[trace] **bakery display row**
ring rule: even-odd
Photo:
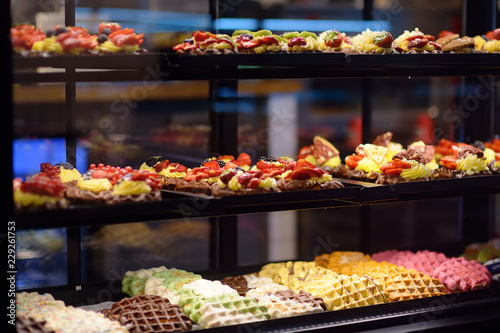
[[[82,27],[72,26],[56,26],[53,30],[45,32],[31,24],[22,24],[14,25],[10,30],[10,34],[11,42],[14,53],[29,57],[44,57],[58,55],[94,55],[123,53],[130,54],[136,54],[146,52],[141,46],[144,35],[135,33],[134,29],[123,27],[117,23],[101,22],[98,26],[96,33],[92,34]]]
[[[417,27],[411,31],[407,30],[395,39],[389,31],[372,31],[368,29],[354,36],[348,36],[343,32],[335,30],[329,30],[316,34],[315,32],[303,31],[286,32],[282,34],[276,34],[269,30],[252,31],[248,30],[235,30],[232,35],[222,34],[215,34],[208,31],[196,31],[192,33],[192,37],[187,39],[182,43],[176,45],[173,49],[176,53],[197,54],[231,54],[293,53],[312,52],[370,54],[425,54],[448,53],[475,53],[480,52],[491,53],[500,51],[500,29],[488,32],[483,36],[468,37],[448,31],[443,31],[436,37],[422,32]]]
[[[93,164],[82,174],[70,163],[41,163],[40,172],[25,179],[17,178],[13,181],[14,201],[18,210],[64,208],[71,204],[101,204],[112,205],[122,203],[162,201],[162,190],[221,198],[221,197],[284,192],[345,189],[344,180],[356,180],[384,185],[413,182],[425,182],[443,179],[457,179],[498,173],[500,162],[500,139],[494,139],[489,142],[476,142],[471,145],[442,139],[434,146],[421,141],[412,143],[405,148],[399,143],[393,141],[391,131],[376,137],[373,142],[358,145],[354,153],[342,159],[336,147],[326,139],[316,135],[311,145],[302,147],[296,157],[261,157],[254,165],[248,153],[242,153],[237,156],[214,154],[210,156],[198,166],[186,166],[159,156],[150,156],[138,168]]]
[[[488,242],[489,255],[482,255],[483,263],[461,257],[448,257],[442,253],[426,250],[416,252],[391,250],[370,254],[354,251],[336,251],[316,256],[313,261],[291,261],[266,264],[259,271],[248,274],[225,277],[219,280],[211,280],[193,272],[162,266],[126,272],[122,280],[123,297],[115,302],[98,305],[99,309],[86,309],[70,306],[48,294],[40,294],[36,292],[18,292],[16,301],[18,332],[35,328],[57,332],[78,332],[84,328],[88,332],[155,332],[186,331],[229,326],[318,313],[328,311],[334,311],[427,298],[439,299],[448,295],[498,287],[490,285],[498,283],[491,278],[498,279],[499,271],[494,258],[500,255],[498,239]]]

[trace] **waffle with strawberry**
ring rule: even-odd
[[[441,166],[437,171],[439,178],[461,178],[469,176],[482,175],[487,175],[491,174],[486,159],[482,150],[474,146],[462,143],[452,146],[453,153],[440,159],[440,164]]]
[[[387,163],[387,156],[389,152],[389,148],[387,147],[371,144],[361,144],[356,147],[355,153],[350,155],[345,158],[346,171],[344,177],[351,179],[366,181],[376,181],[382,172],[381,167]]]
[[[353,53],[374,54],[389,54],[395,52],[395,48],[394,39],[391,33],[386,31],[372,31],[368,29],[351,38],[352,47],[351,49]]]
[[[164,189],[174,190],[176,187],[178,182],[185,178],[187,174],[188,168],[182,164],[176,163],[170,163],[169,160],[165,160],[159,163],[154,166],[154,170],[158,175],[158,179],[162,185]]]
[[[419,54],[430,54],[441,53],[441,46],[435,42],[435,37],[430,35],[425,34],[416,27],[412,32],[406,30],[394,41],[396,45],[395,50],[400,53]]]
[[[21,183],[14,192],[13,196],[16,209],[48,209],[65,208],[68,204],[67,200],[64,198],[64,194],[66,187],[58,177],[46,175],[47,174],[37,174]]]
[[[81,27],[72,26],[66,27],[60,25],[55,27],[55,29],[46,33],[46,38],[40,41],[36,41],[33,45],[32,50],[34,54],[43,56],[50,55],[71,55],[92,54],[98,43],[95,35],[90,35],[87,30]]]
[[[111,199],[113,187],[121,177],[128,173],[132,172],[134,170],[129,166],[124,168],[107,165],[100,163],[97,165],[91,164],[89,168],[77,182],[75,187],[68,188],[65,194],[70,201],[76,203],[99,204],[104,204]]]
[[[304,159],[300,159],[295,164],[292,170],[289,170],[281,175],[281,179],[278,182],[278,186],[281,191],[310,190],[344,188],[344,185],[338,181],[333,179],[331,175],[326,171],[313,165],[313,164]]]
[[[392,184],[405,182],[430,180],[431,169],[426,165],[431,162],[434,157],[434,149],[430,146],[414,146],[407,149],[396,154],[391,162],[380,167],[382,174],[378,177],[376,182],[380,184]]]
[[[327,140],[320,136],[314,136],[312,145],[302,147],[299,152],[297,159],[305,159],[309,162],[325,170],[335,177],[342,177],[345,173],[345,166],[341,162],[340,154],[336,147]]]
[[[261,193],[279,192],[276,179],[272,177],[260,170],[245,171],[240,167],[237,167],[228,169],[221,173],[218,181],[211,186],[211,194],[215,197],[220,197],[230,195],[237,195]]]
[[[284,37],[274,34],[268,30],[260,30],[256,32],[252,32],[247,30],[237,30],[233,32],[232,38],[236,43],[239,53],[249,54],[254,53],[260,54],[265,53],[271,53],[288,52],[289,50],[288,41]]]
[[[106,23],[104,22],[99,24],[98,29],[98,36],[94,39],[97,44],[94,51],[98,54],[132,53],[140,53],[146,51],[140,46],[143,42],[144,33],[138,34],[134,32],[134,29],[128,28],[123,28],[117,23]]]
[[[349,53],[352,49],[352,43],[349,37],[347,37],[345,33],[340,32],[336,30],[329,30],[322,32],[319,36],[319,44],[320,48],[323,52],[332,53],[341,52],[345,53]]]
[[[193,32],[192,37],[187,39],[182,43],[175,45],[173,49],[176,53],[183,54],[233,54],[238,52],[237,46],[234,40],[228,34],[214,34],[210,32],[197,30],[198,31]]]
[[[180,179],[176,184],[175,190],[193,193],[211,195],[211,186],[219,180],[219,177],[223,171],[231,167],[236,167],[236,165],[232,165],[221,160],[213,160],[211,161],[205,162],[199,167],[191,168],[187,170],[184,179]]]
[[[28,55],[32,48],[34,43],[38,41],[42,41],[46,38],[45,33],[42,32],[40,28],[36,29],[35,25],[29,24],[18,24],[11,27],[10,32],[10,37],[13,50],[15,53],[24,54]]]
[[[294,32],[288,32],[283,34],[283,38],[287,40],[288,51],[293,53],[308,52],[317,52],[321,50],[318,38],[316,34],[311,32],[305,31],[300,32],[296,31]]]
[[[128,172],[119,178],[113,186],[112,195],[105,203],[110,204],[138,202],[161,201],[162,196],[161,195],[162,184],[158,179],[158,174],[150,172],[146,170],[132,170],[134,171]]]

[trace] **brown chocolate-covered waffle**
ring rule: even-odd
[[[247,280],[244,276],[240,275],[241,276],[229,276],[222,279],[221,282],[222,284],[227,285],[232,288],[236,290],[240,296],[245,296],[249,289]]]
[[[192,322],[182,311],[178,306],[171,303],[168,299],[153,295],[138,295],[133,297],[127,297],[115,303],[107,314],[110,319],[118,321],[122,325],[126,327],[131,333],[136,332],[164,332],[187,331],[192,329]]]

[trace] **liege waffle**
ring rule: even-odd
[[[372,258],[377,261],[384,261],[408,268],[406,269],[412,268],[428,275],[431,275],[436,267],[448,259],[443,253],[425,250],[415,252],[407,251],[402,251],[390,250],[374,254]]]
[[[36,292],[21,292],[16,294],[16,315],[19,316],[34,317],[37,319],[43,319],[44,315],[48,312],[53,311],[58,309],[62,309],[66,306],[64,302],[59,300],[55,300],[51,294],[40,294]]]
[[[112,308],[108,311],[108,318],[115,320],[128,329],[130,333],[137,332],[164,332],[187,331],[192,329],[192,322],[182,311],[179,306],[170,303],[167,299],[154,295],[137,295],[137,296],[125,298],[113,304]]]
[[[198,324],[203,328],[217,327],[266,320],[270,318],[266,306],[259,305],[254,298],[237,296],[223,295],[211,296],[207,301],[201,300],[199,306],[195,303],[193,308],[196,310],[192,312],[192,316],[197,319]]]
[[[262,276],[257,276],[253,274],[248,274],[250,275],[244,275],[245,280],[246,278],[248,288],[252,289],[265,284],[273,283],[273,281],[271,278]]]
[[[278,266],[273,266],[272,271],[265,267],[263,267],[265,275],[270,275],[274,282],[286,286],[291,289],[298,290],[305,279],[312,276],[330,274],[334,274],[334,272],[323,267],[316,266],[315,262],[297,261],[293,262],[289,261],[290,262],[285,262]],[[261,276],[260,271],[258,276]]]
[[[128,329],[118,322],[111,320],[100,313],[72,307],[72,305],[64,308],[49,312],[45,315],[46,327],[60,333],[84,333],[88,332],[103,333],[129,333]]]
[[[432,275],[444,284],[448,293],[469,291],[478,289],[487,288],[490,286],[492,276],[488,269],[473,259],[469,261],[464,258],[450,258],[435,269]]]
[[[46,320],[35,320],[35,318],[16,315],[16,320],[16,325],[15,323],[17,333],[55,333],[54,330],[46,327]]]
[[[336,310],[378,304],[387,302],[387,294],[376,283],[371,277],[367,276],[360,277],[356,275],[346,276],[348,275],[337,275],[335,276],[329,276],[319,277],[306,283],[303,287],[303,290],[310,293],[314,296],[322,298],[328,310]]]
[[[316,265],[327,268],[337,273],[341,274],[350,275],[353,268],[355,266],[360,262],[370,261],[371,257],[367,254],[361,252],[355,251],[335,251],[329,254],[323,254],[315,257],[315,261]]]
[[[298,293],[291,290],[282,290],[271,293],[267,293],[258,300],[258,304],[266,306],[271,319],[281,318],[294,316],[311,313],[322,312],[326,309],[326,307],[323,301],[320,297],[315,297],[311,294],[303,291],[298,292]]]
[[[273,293],[279,291],[290,290],[289,288],[283,285],[273,282],[270,283],[261,285],[260,285],[256,287],[249,290],[246,294],[247,297],[252,297],[258,300],[259,300],[263,297],[268,293]]]
[[[407,269],[398,265],[397,268],[388,268],[383,285],[384,291],[388,293],[388,302],[400,301],[437,296],[445,295],[445,289],[444,285],[440,283],[438,279],[431,278],[431,277],[413,269]],[[374,271],[366,274],[378,274],[382,277],[383,271],[380,270],[376,273]]]

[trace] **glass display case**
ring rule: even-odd
[[[449,29],[465,35],[482,34],[497,26],[498,3],[484,0],[471,9],[470,1],[415,2],[411,1],[246,1],[212,0],[202,6],[196,1],[126,1],[119,6],[112,1],[66,1],[64,5],[22,11],[22,1],[15,1],[4,11],[4,32],[12,24],[27,20],[48,30],[60,25],[83,27],[94,34],[100,21],[118,22],[145,34],[145,54],[75,55],[45,57],[13,55],[3,76],[7,94],[8,115],[2,129],[11,139],[7,162],[8,221],[15,221],[16,265],[16,291],[48,292],[72,306],[91,305],[124,298],[120,282],[127,271],[163,266],[193,271],[209,279],[257,272],[265,263],[292,260],[310,261],[320,254],[336,251],[358,251],[369,254],[391,249],[440,251],[450,256],[460,256],[470,244],[489,241],[500,234],[499,196],[500,178],[496,175],[382,185],[343,179],[343,189],[259,194],[216,198],[163,191],[161,201],[118,205],[74,205],[62,210],[17,210],[13,202],[11,178],[24,178],[39,172],[40,163],[70,162],[83,174],[91,163],[138,168],[149,156],[161,156],[191,167],[199,165],[212,153],[231,154],[248,153],[255,164],[261,156],[297,156],[300,148],[311,144],[317,134],[335,144],[343,158],[352,153],[358,144],[371,142],[376,135],[389,131],[405,146],[419,140],[435,145],[442,137],[468,143],[491,140],[500,131],[499,54],[390,54],[298,53],[198,55],[177,54],[171,49],[198,29],[230,34],[235,29],[268,29],[281,33],[293,30],[323,31],[334,27],[353,35],[366,29],[390,31],[396,36],[415,27],[433,34]],[[459,327],[480,328],[499,322],[500,288],[496,280],[489,289],[315,314],[230,327],[232,330],[290,331],[343,329],[347,331],[390,329],[398,331],[434,330]],[[212,329],[226,331],[229,327]]]

